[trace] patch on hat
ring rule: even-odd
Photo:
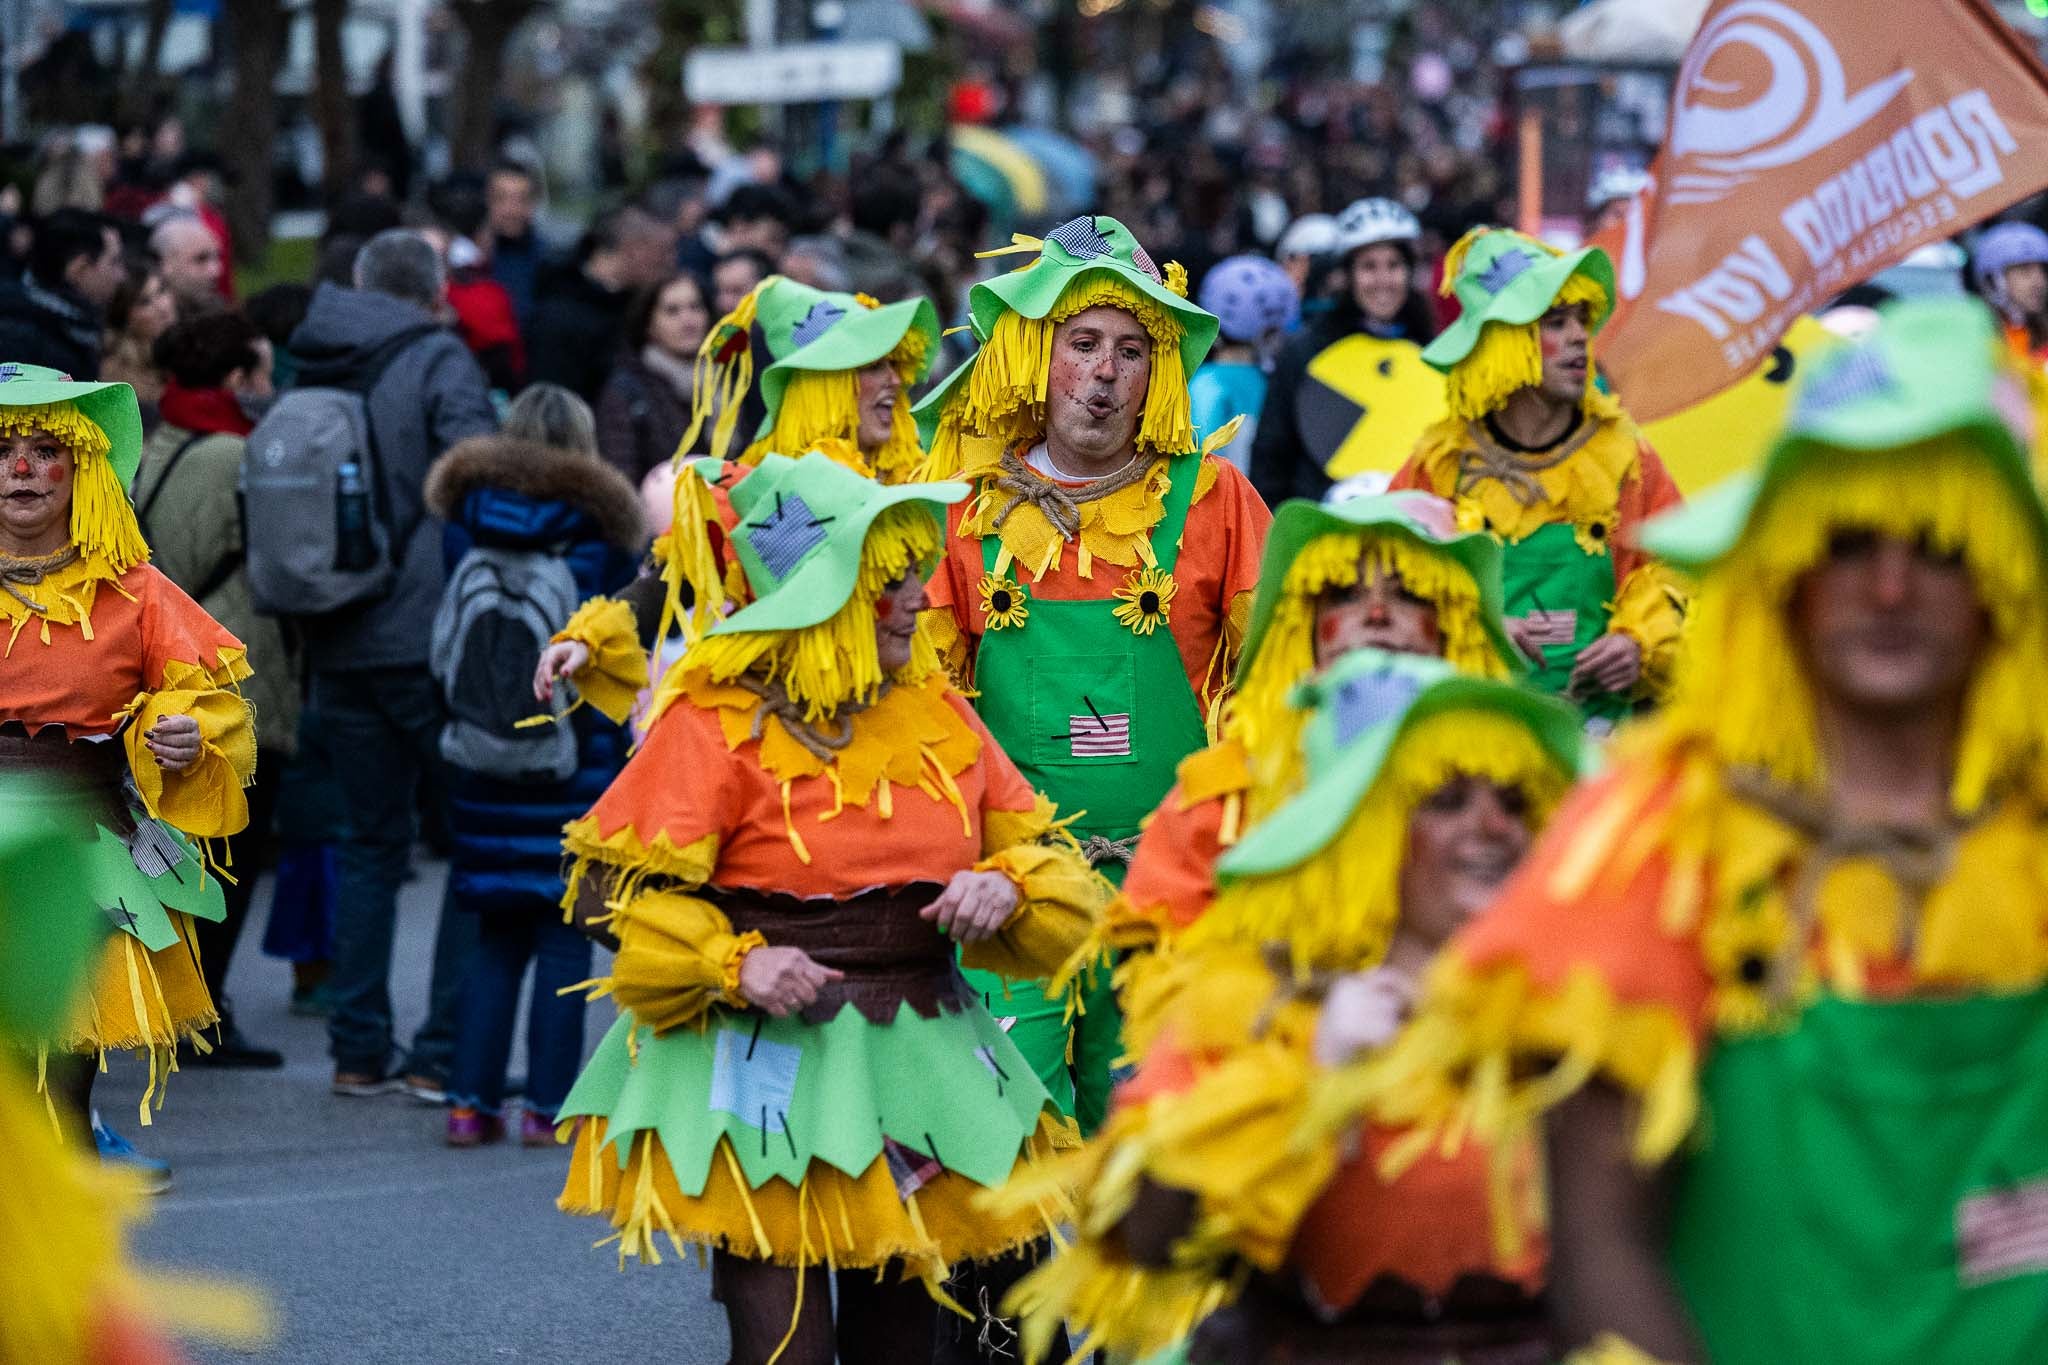
[[[18,364],[10,362],[9,363],[0,364],[0,383],[12,381],[22,377],[22,367]]]
[[[1422,681],[1413,675],[1390,668],[1345,679],[1324,702],[1334,721],[1338,746],[1347,747],[1365,732],[1398,716],[1409,706],[1422,689]]]
[[[1896,379],[1875,349],[1865,347],[1845,353],[1832,365],[1814,376],[1800,393],[1792,420],[1792,425],[1802,425],[1843,405],[1889,391],[1896,386]]]
[[[1087,260],[1109,255],[1112,251],[1111,243],[1096,229],[1093,217],[1082,216],[1074,218],[1054,229],[1048,238],[1061,246],[1067,253],[1079,259]],[[1152,272],[1157,277],[1156,267]]]
[[[767,519],[747,526],[749,544],[763,564],[778,581],[783,579],[815,548],[826,539],[823,519],[816,519],[800,495],[777,493],[775,510]]]
[[[1140,245],[1134,244],[1133,257],[1135,264],[1157,282],[1164,284],[1163,275],[1145,249]]]
[[[1521,247],[1514,247],[1503,251],[1493,260],[1478,281],[1480,287],[1490,294],[1498,294],[1515,279],[1538,263],[1535,254]]]
[[[807,346],[821,337],[848,314],[845,309],[827,300],[816,301],[806,314],[797,324],[791,334],[792,343],[798,347]]]

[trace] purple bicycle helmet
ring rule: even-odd
[[[1300,299],[1292,278],[1274,261],[1261,256],[1248,254],[1227,258],[1208,270],[1201,283],[1198,299],[1200,306],[1218,317],[1223,338],[1237,342],[1255,342],[1273,331],[1291,328],[1299,315]]]
[[[2048,233],[2031,223],[2008,221],[1992,225],[1978,235],[1972,247],[1971,276],[1980,293],[1990,299],[2003,311],[2011,311],[2003,285],[2003,274],[2014,266],[2031,263],[2048,266]]]

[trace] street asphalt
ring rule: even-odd
[[[189,1345],[194,1365],[287,1362],[291,1365],[451,1365],[503,1361],[659,1361],[666,1365],[713,1365],[726,1359],[726,1328],[693,1255],[619,1271],[615,1247],[592,1247],[610,1229],[599,1219],[568,1217],[553,1207],[567,1164],[566,1148],[527,1150],[512,1142],[466,1152],[444,1146],[445,1112],[399,1095],[357,1100],[332,1096],[324,1022],[289,1015],[290,968],[259,951],[268,887],[260,892],[229,981],[243,1033],[287,1054],[283,1071],[187,1069],[171,1077],[166,1106],[147,1130],[136,1123],[146,1070],[128,1058],[115,1059],[94,1095],[102,1115],[148,1154],[172,1162],[176,1180],[137,1239],[137,1257],[147,1265],[233,1278],[267,1290],[281,1317],[281,1336],[255,1354]],[[420,876],[403,889],[392,981],[401,1038],[408,1038],[423,1015],[443,865],[422,861]],[[586,1043],[593,1047],[614,1014],[609,1001],[590,1006]],[[514,1053],[513,1075],[524,1074],[524,1056]]]

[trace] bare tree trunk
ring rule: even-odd
[[[495,107],[503,73],[505,49],[518,26],[539,7],[539,0],[461,0],[453,8],[465,31],[466,58],[458,83],[458,97],[452,153],[457,168],[467,170],[485,170],[494,153]]]
[[[125,80],[122,103],[126,116],[132,121],[140,121],[150,116],[161,87],[162,53],[167,31],[174,10],[174,0],[149,0],[144,41],[140,59],[140,69]]]
[[[354,109],[349,93],[342,30],[349,8],[349,0],[314,0],[315,46],[314,116],[322,139],[325,193],[330,204],[348,191],[355,180],[357,157]]]
[[[289,19],[281,0],[224,0],[213,34],[217,53],[224,37],[231,53],[232,85],[219,134],[220,151],[229,170],[227,213],[240,259],[255,262],[267,251],[273,203],[272,153],[278,130],[278,113],[273,82],[284,55]]]

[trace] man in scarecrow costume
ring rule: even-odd
[[[1598,247],[1562,254],[1524,233],[1479,227],[1459,241],[1444,260],[1444,292],[1459,299],[1463,312],[1422,354],[1446,378],[1448,416],[1426,431],[1392,487],[1426,489],[1453,500],[1462,529],[1487,531],[1503,543],[1507,610],[1519,641],[1542,654],[1532,682],[1577,700],[1599,731],[1668,688],[1685,600],[1668,572],[1635,544],[1634,531],[1646,517],[1681,500],[1675,484],[1619,403],[1595,384],[1591,342],[1614,308],[1613,266]]]
[[[1217,320],[1185,299],[1185,272],[1171,263],[1163,274],[1119,221],[1079,217],[1023,248],[1036,253],[1028,265],[973,287],[969,307],[980,350],[918,406],[919,422],[933,434],[927,476],[967,480],[974,495],[948,512],[946,553],[931,583],[934,640],[958,678],[972,683],[983,719],[1032,784],[1076,816],[1072,829],[1100,871],[1120,880],[1141,826],[1172,782],[1176,764],[1207,742],[1206,718],[1222,698],[1245,627],[1269,514],[1245,478],[1224,461],[1198,452],[1189,419],[1187,380],[1217,334]],[[1106,1112],[1110,1064],[1119,1050],[1107,973],[1098,973],[1070,1040],[1064,1003],[981,981],[1046,1085],[1090,1130]]]
[[[2040,1192],[2048,1175],[2048,842],[2040,679],[2048,658],[2048,515],[2027,470],[2025,389],[1985,309],[1961,300],[1897,305],[1864,342],[1829,353],[1813,366],[1765,462],[1646,531],[1657,552],[1701,575],[1675,698],[1561,814],[1502,898],[1454,941],[1407,1036],[1345,1078],[1353,1103],[1381,1119],[1500,1140],[1549,1120],[1556,1283],[1566,1345],[1603,1340],[1608,1360],[1903,1362],[2020,1361],[2048,1357],[2048,1280]]]

